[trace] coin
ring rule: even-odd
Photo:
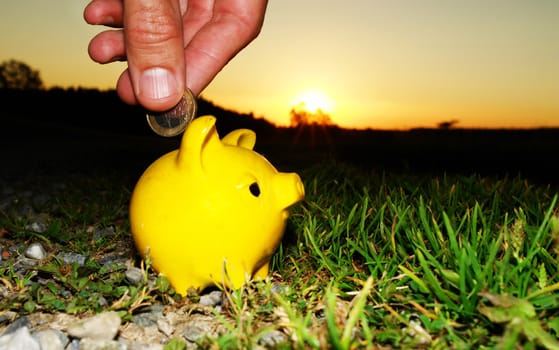
[[[176,106],[169,110],[161,112],[148,112],[146,115],[148,124],[153,131],[160,136],[171,137],[181,134],[195,117],[197,112],[197,107],[196,98],[191,91],[187,88],[182,98]]]

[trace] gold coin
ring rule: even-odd
[[[153,131],[160,136],[171,137],[181,134],[195,117],[197,112],[197,105],[196,98],[191,91],[187,88],[182,98],[176,106],[169,110],[161,112],[148,112],[146,115],[148,124]]]

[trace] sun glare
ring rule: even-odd
[[[333,102],[327,95],[320,91],[314,90],[308,90],[303,92],[298,95],[293,99],[291,104],[292,108],[301,108],[311,113],[315,113],[320,110],[325,113],[331,113],[333,108]]]

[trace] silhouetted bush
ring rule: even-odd
[[[26,63],[13,59],[0,63],[0,89],[40,89],[44,86],[38,70],[34,70]]]

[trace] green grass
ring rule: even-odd
[[[537,313],[537,325],[556,337],[559,333],[559,292],[558,250],[559,246],[559,224],[557,204],[557,192],[548,187],[539,187],[521,179],[493,179],[476,176],[446,176],[435,178],[391,175],[360,171],[340,165],[321,170],[311,170],[307,178],[307,200],[294,213],[292,221],[298,235],[297,246],[285,248],[276,257],[274,266],[282,276],[294,276],[288,283],[299,285],[302,291],[313,285],[322,299],[331,287],[337,290],[342,300],[350,300],[356,291],[363,289],[367,279],[372,279],[373,285],[360,319],[362,327],[369,329],[369,337],[361,332],[362,342],[400,346],[419,346],[423,341],[436,348],[476,348],[497,346],[503,341],[502,334],[517,317],[525,321],[528,316],[515,313],[514,305],[510,306],[511,318],[498,324],[491,320],[493,309],[487,306],[489,296],[512,296],[530,304]],[[528,337],[527,343],[559,348],[559,344],[528,335],[531,330],[522,330],[515,341],[522,342],[520,335]]]
[[[521,178],[496,178],[476,176],[431,176],[373,171],[333,162],[300,171],[306,188],[306,200],[293,208],[284,241],[272,260],[273,275],[269,280],[251,283],[236,291],[227,291],[228,302],[222,313],[216,315],[229,331],[217,339],[204,339],[200,344],[205,347],[253,348],[272,330],[289,335],[277,348],[324,348],[349,349],[378,347],[448,349],[559,349],[559,213],[558,192],[556,188],[536,184]],[[172,304],[195,301],[195,294],[182,299],[161,281],[155,286],[128,286],[121,269],[102,267],[92,259],[85,268],[74,266],[64,267],[55,259],[50,259],[43,267],[22,276],[2,264],[0,278],[12,295],[0,301],[0,308],[24,313],[36,311],[81,313],[96,312],[102,307],[92,308],[91,299],[105,298],[107,305],[128,317],[145,304],[156,303]],[[38,239],[57,249],[96,255],[130,239],[126,211],[130,188],[113,178],[73,179],[63,196],[55,196],[36,211],[49,213],[48,231],[39,236],[26,230],[26,218],[5,211],[0,219],[0,226],[12,241],[30,242]],[[115,237],[92,243],[87,227],[115,226]],[[52,276],[52,284],[41,285],[36,282],[37,276]],[[143,265],[146,276],[154,274],[147,261]],[[172,347],[181,348],[179,343],[173,342]],[[59,290],[70,291],[61,296]]]

